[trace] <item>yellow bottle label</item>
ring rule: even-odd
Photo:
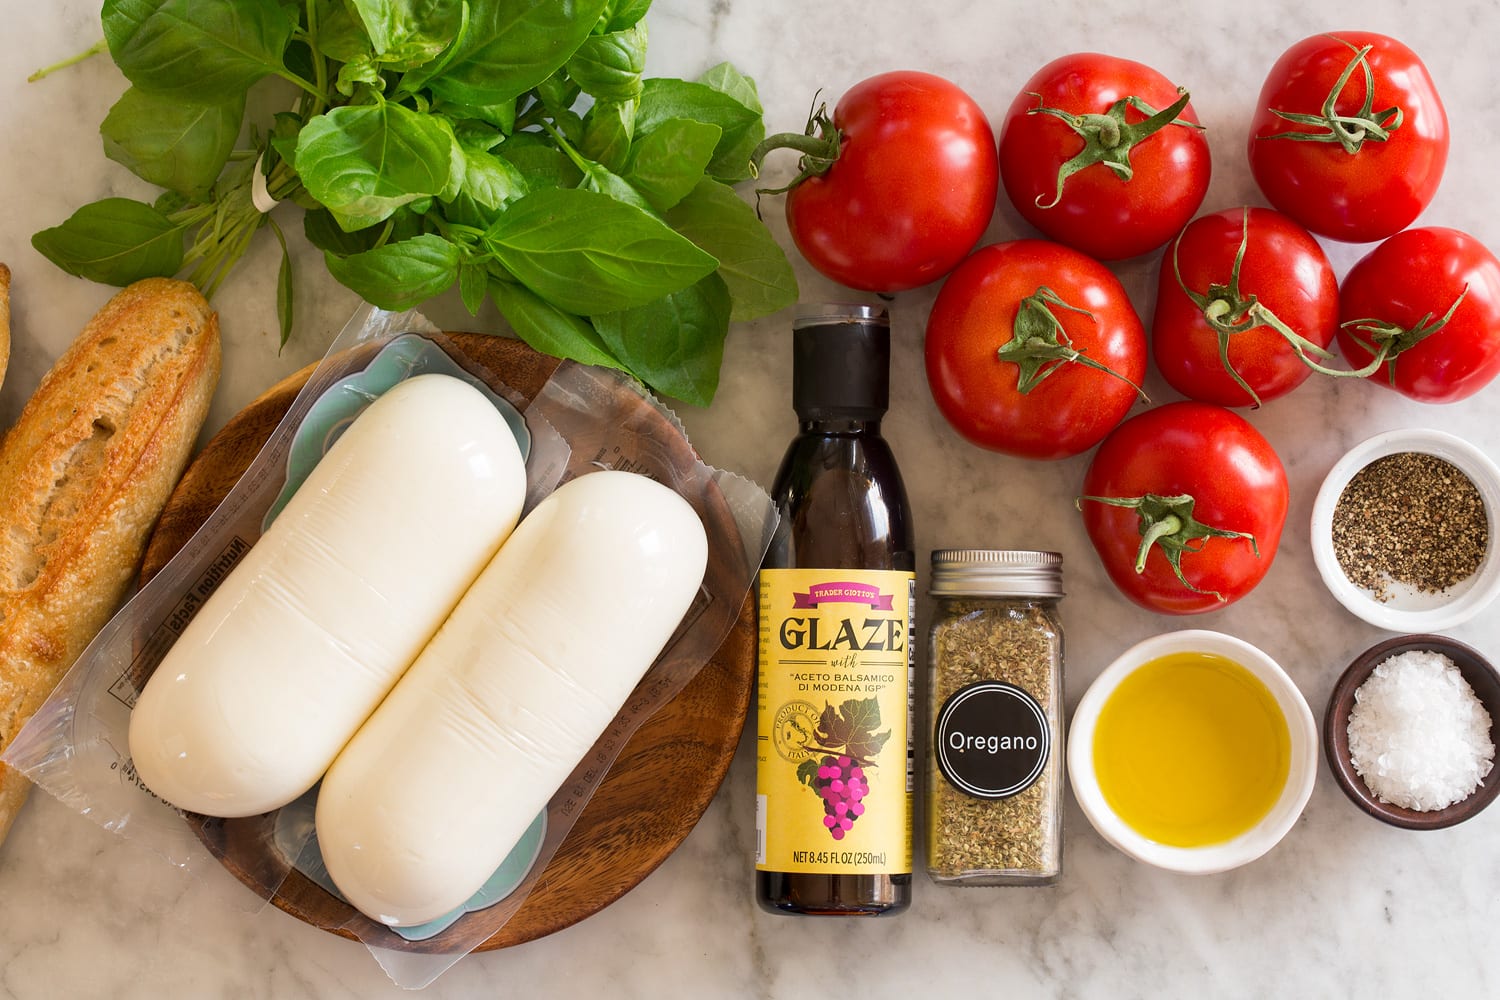
[[[759,577],[759,644],[757,758],[757,870],[777,872],[864,875],[911,873],[912,867],[912,805],[914,782],[912,742],[915,575],[909,572],[835,569],[763,569]]]

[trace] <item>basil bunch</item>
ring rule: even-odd
[[[724,63],[695,81],[643,78],[648,0],[104,0],[102,18],[108,50],[131,84],[101,125],[106,155],[166,191],[152,204],[112,197],[82,207],[62,225],[35,234],[35,248],[68,272],[112,285],[181,272],[211,295],[265,223],[284,248],[277,294],[283,344],[292,331],[292,275],[284,234],[257,206],[259,184],[271,198],[301,204],[305,233],[336,279],[381,308],[405,309],[457,285],[471,313],[489,296],[521,339],[544,353],[625,370],[658,391],[703,406],[715,394],[727,325],[776,311],[796,300],[796,280],[782,250],[730,185],[749,177],[750,153],[765,133],[754,82]],[[296,87],[293,107],[249,128],[249,148],[238,148],[250,87],[274,77]]]

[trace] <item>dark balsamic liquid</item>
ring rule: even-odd
[[[853,569],[915,571],[915,558],[910,509],[894,456],[879,432],[879,420],[828,419],[804,420],[782,461],[771,494],[783,517],[763,565],[772,568]],[[772,912],[818,915],[877,915],[900,912],[910,905],[911,875],[830,875],[757,871],[757,901],[762,908]]]

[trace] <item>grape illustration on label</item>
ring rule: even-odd
[[[864,770],[877,765],[876,757],[891,735],[890,729],[878,734],[873,731],[881,725],[878,698],[871,697],[862,700],[848,699],[837,710],[826,702],[814,732],[816,754],[809,754],[797,768],[798,779],[823,800],[824,815],[823,824],[834,840],[842,840],[854,823],[866,811],[864,800],[870,789]]]

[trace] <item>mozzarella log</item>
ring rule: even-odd
[[[701,584],[708,554],[704,526],[692,508],[672,490],[631,472],[600,471],[577,478],[557,490],[522,522],[402,680],[339,755],[320,786],[316,815],[317,836],[328,872],[348,901],[373,919],[396,927],[428,922],[460,906],[486,881],[613,718],[675,630]]]
[[[434,374],[411,377],[377,399],[345,430],[269,528],[198,613],[151,677],[130,716],[129,745],[139,777],[155,794],[182,809],[222,817],[254,816],[278,808],[309,790],[424,647],[514,527],[525,499],[525,467],[513,434],[484,394],[460,379]]]

